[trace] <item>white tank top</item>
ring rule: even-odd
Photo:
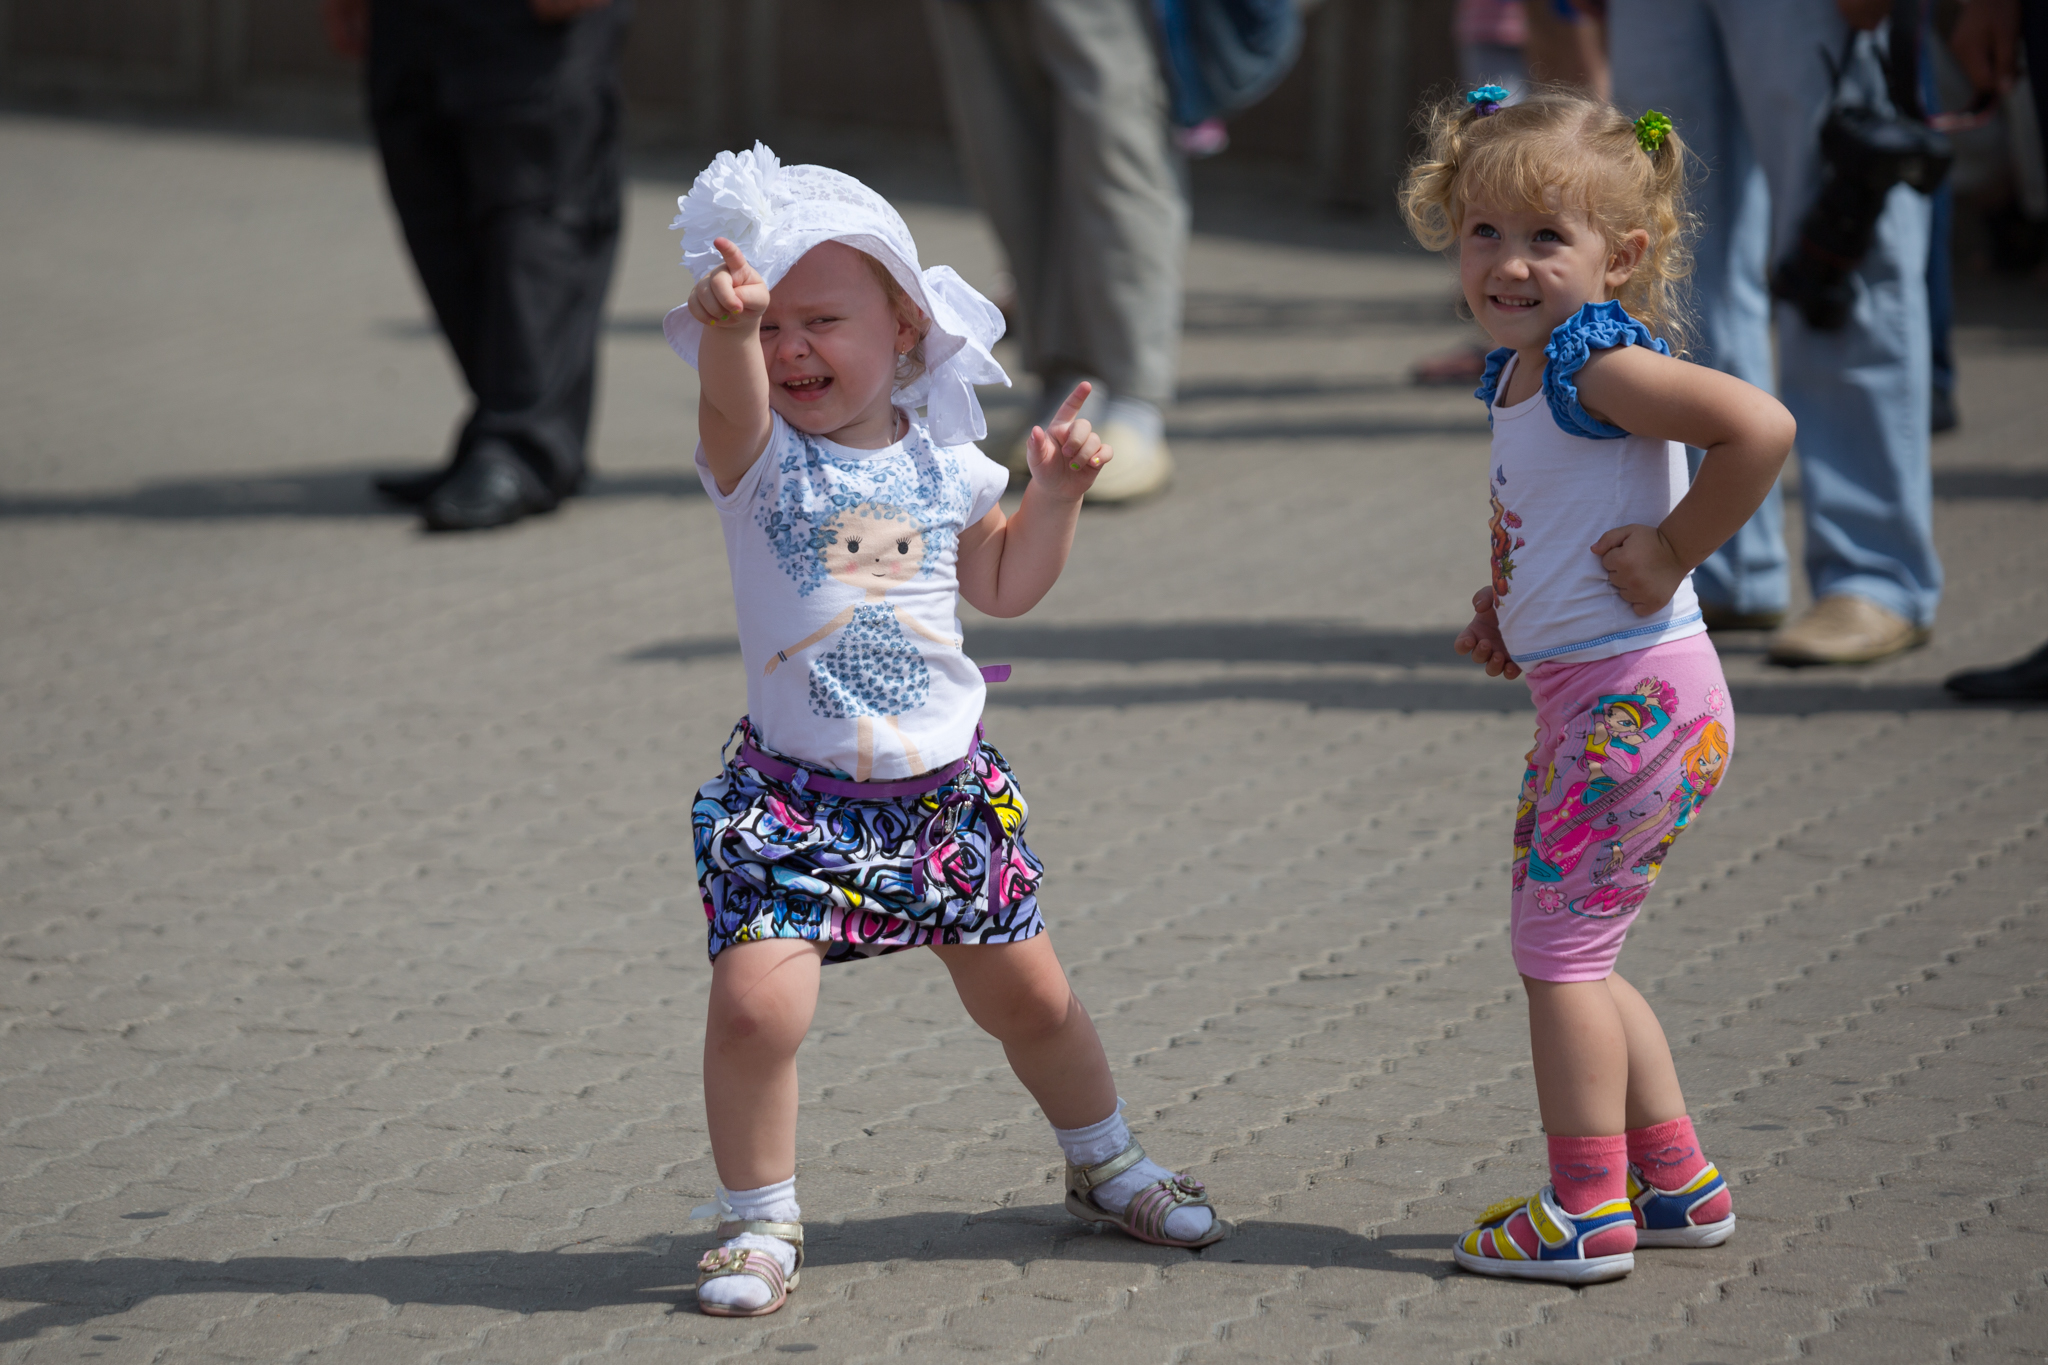
[[[1592,352],[1621,344],[1647,345],[1667,355],[1668,347],[1613,302],[1590,304],[1552,333],[1544,379],[1535,395],[1509,408],[1494,403],[1514,368],[1515,352],[1505,347],[1489,355],[1486,376],[1475,395],[1488,402],[1492,429],[1490,567],[1501,629],[1511,658],[1526,668],[1548,661],[1584,663],[1699,634],[1706,630],[1689,574],[1668,604],[1650,616],[1639,616],[1608,582],[1591,546],[1608,530],[1631,523],[1659,525],[1690,486],[1685,450],[1681,443],[1636,436],[1594,419],[1580,404],[1574,378]]]

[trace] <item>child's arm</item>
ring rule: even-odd
[[[788,656],[800,652],[847,625],[853,617],[856,607],[848,606],[828,622],[800,641],[786,647],[768,660],[764,669],[764,675],[774,673],[780,664],[788,661]]]
[[[718,238],[714,243],[726,262],[697,283],[687,300],[691,315],[705,326],[697,359],[700,383],[699,432],[707,463],[722,493],[730,493],[766,448],[771,430],[768,375],[759,340],[760,325],[771,295],[764,281],[728,239]]]
[[[1499,628],[1495,595],[1492,587],[1484,587],[1475,593],[1472,603],[1474,610],[1473,620],[1460,632],[1454,643],[1455,653],[1471,656],[1474,662],[1484,666],[1489,676],[1504,676],[1511,681],[1518,678],[1523,670],[1509,655]]]
[[[1656,353],[1644,347],[1626,346],[1596,352],[1576,378],[1582,402],[1591,415],[1639,435],[1682,442],[1707,452],[1688,493],[1659,526],[1632,525],[1612,528],[1590,547],[1608,571],[1608,580],[1639,615],[1651,615],[1669,602],[1687,574],[1736,533],[1760,505],[1774,483],[1794,440],[1795,424],[1789,412],[1769,394],[1731,376]]]
[[[1082,497],[1112,454],[1088,424],[1076,416],[1092,387],[1084,381],[1069,395],[1047,428],[1033,428],[1029,449],[1030,481],[1016,516],[1006,518],[999,506],[961,534],[957,571],[961,595],[978,610],[995,617],[1018,617],[1038,603],[1057,580],[1071,549]]]

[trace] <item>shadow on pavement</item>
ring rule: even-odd
[[[1055,625],[975,624],[968,630],[967,649],[978,658],[995,663],[1010,658],[1135,663],[1178,661],[1383,664],[1404,665],[1455,662],[1453,630],[1380,630],[1311,622],[1192,621]],[[632,662],[687,661],[739,653],[739,643],[734,637],[693,637],[645,646],[624,656]]]
[[[975,624],[968,632],[967,648],[980,662],[1229,663],[1458,666],[1452,631],[1362,628],[1315,622],[1190,621],[1173,623],[1113,623],[1062,625]],[[1469,677],[1363,678],[1338,674],[1307,677],[1242,676],[1033,686],[1028,668],[988,693],[990,704],[1018,707],[1177,705],[1223,700],[1277,701],[1328,709],[1495,713],[1530,710],[1526,686],[1482,676],[1476,666]],[[1784,672],[1781,679],[1730,683],[1739,713],[1798,717],[1835,712],[1953,711],[1960,707],[1935,681],[1875,681],[1862,674],[1810,675]],[[735,637],[689,637],[647,645],[624,656],[630,662],[690,662],[738,655]],[[1730,652],[1744,652],[1740,637]]]
[[[327,1257],[241,1256],[215,1261],[113,1254],[93,1261],[49,1260],[0,1269],[0,1299],[35,1305],[0,1321],[0,1340],[16,1341],[127,1311],[153,1298],[177,1295],[308,1294],[379,1298],[390,1304],[462,1305],[512,1312],[569,1312],[623,1304],[691,1303],[697,1253],[711,1242],[709,1233],[653,1237],[628,1249],[468,1252],[418,1256]],[[1196,1258],[1191,1252],[1146,1245],[1113,1233],[1087,1232],[1055,1205],[975,1215],[916,1213],[809,1227],[805,1267],[868,1265],[900,1259],[1006,1263],[1020,1267],[1039,1260],[1094,1261],[1132,1265],[1176,1265]],[[1454,1273],[1444,1235],[1393,1235],[1371,1240],[1330,1226],[1259,1221],[1243,1224],[1237,1235],[1200,1254],[1212,1262],[1313,1267],[1323,1265],[1442,1279]]]
[[[1932,479],[1934,497],[1944,500],[2048,500],[2048,469],[1984,467],[1963,466],[1934,469]]]
[[[95,493],[0,495],[0,520],[76,517],[107,517],[169,521],[250,518],[294,518],[410,517],[415,513],[380,499],[369,486],[371,477],[386,470],[356,467],[244,475],[229,475],[152,482],[130,490]],[[592,501],[660,497],[698,497],[703,489],[693,469],[598,475],[579,497]]]

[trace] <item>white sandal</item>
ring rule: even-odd
[[[1067,1193],[1064,1206],[1075,1216],[1089,1222],[1105,1223],[1139,1240],[1167,1247],[1197,1249],[1216,1243],[1230,1234],[1231,1228],[1215,1214],[1202,1181],[1183,1171],[1147,1184],[1134,1195],[1122,1213],[1112,1213],[1093,1202],[1092,1191],[1147,1158],[1141,1146],[1134,1140],[1123,1152],[1098,1165],[1085,1168],[1068,1162],[1066,1169]],[[1176,1209],[1201,1205],[1211,1209],[1211,1226],[1199,1239],[1176,1239],[1165,1232],[1165,1221]]]
[[[795,1265],[786,1277],[775,1256],[759,1249],[718,1246],[703,1254],[698,1264],[699,1276],[695,1288],[701,1290],[708,1281],[726,1276],[747,1275],[761,1280],[769,1286],[771,1296],[768,1302],[752,1309],[698,1300],[699,1312],[710,1316],[733,1317],[766,1316],[783,1308],[789,1291],[797,1288],[804,1257],[803,1227],[801,1223],[754,1220],[735,1220],[719,1223],[714,1234],[723,1242],[746,1233],[775,1238],[791,1244],[795,1251]]]

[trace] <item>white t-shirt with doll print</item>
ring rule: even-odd
[[[877,781],[901,780],[964,757],[985,703],[985,686],[977,666],[962,652],[957,606],[958,535],[997,506],[1009,476],[973,444],[939,447],[914,414],[904,439],[877,450],[856,449],[798,431],[773,412],[768,446],[729,494],[721,494],[699,446],[696,467],[721,520],[732,578],[752,724],[768,748],[807,764]]]
[[[1478,396],[1487,402],[1492,426],[1490,568],[1502,636],[1512,660],[1526,668],[1550,661],[1576,663],[1605,658],[1698,634],[1706,629],[1689,574],[1667,605],[1641,617],[1606,579],[1606,570],[1590,548],[1606,531],[1628,524],[1659,525],[1690,487],[1685,447],[1676,442],[1637,436],[1593,418],[1580,404],[1574,379],[1593,351],[1626,344],[1647,345],[1666,355],[1670,349],[1613,301],[1587,305],[1552,333],[1543,380],[1534,396],[1507,408],[1494,402],[1513,370],[1517,353],[1506,347],[1491,353]]]

